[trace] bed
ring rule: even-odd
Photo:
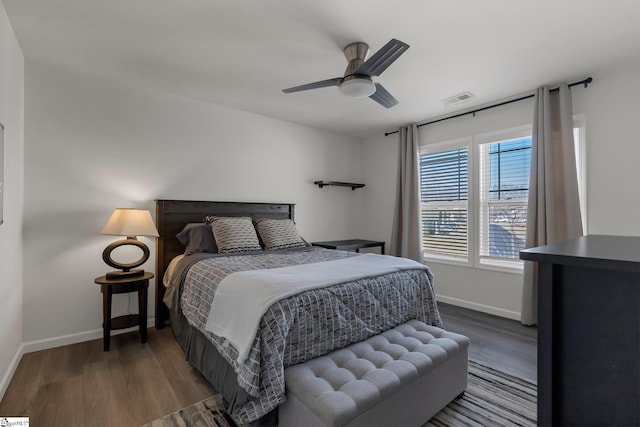
[[[239,425],[253,422],[272,412],[284,399],[284,368],[313,358],[377,334],[414,318],[435,326],[441,326],[430,271],[425,267],[394,270],[367,278],[351,278],[346,281],[288,296],[270,306],[260,318],[258,329],[245,358],[228,340],[214,334],[207,327],[206,311],[214,306],[212,294],[221,299],[222,282],[211,284],[213,290],[201,291],[206,276],[217,277],[220,271],[240,273],[244,270],[271,270],[302,269],[299,264],[312,263],[315,267],[365,261],[366,256],[375,257],[375,264],[393,263],[404,259],[371,254],[361,255],[304,245],[272,251],[261,250],[224,255],[201,253],[184,256],[185,247],[176,237],[188,224],[201,223],[205,217],[250,218],[255,221],[272,220],[294,220],[294,204],[156,200],[156,222],[159,233],[156,250],[156,327],[161,328],[170,323],[177,340],[184,350],[189,363],[201,372],[224,397],[228,412]],[[162,281],[171,263],[170,282],[179,284],[166,287]]]

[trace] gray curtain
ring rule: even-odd
[[[535,98],[527,221],[526,248],[556,243],[579,237],[583,234],[578,190],[573,131],[573,117],[571,95],[568,85],[564,83],[559,86],[559,90],[551,92],[547,87],[538,89]],[[524,267],[521,323],[527,325],[537,324],[537,264],[526,260]]]
[[[395,210],[390,248],[392,255],[408,258],[423,263],[423,257],[421,239],[419,172],[419,142],[418,129],[416,123],[406,127],[402,127],[399,132],[400,136],[398,159],[398,173]]]

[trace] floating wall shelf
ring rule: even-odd
[[[330,181],[315,181],[314,184],[318,185],[321,189],[325,186],[338,186],[351,187],[352,190],[355,190],[357,188],[361,188],[365,186],[365,184],[355,183],[344,182]]]

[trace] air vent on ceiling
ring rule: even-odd
[[[449,106],[456,105],[468,102],[469,101],[474,98],[475,98],[475,95],[474,95],[469,92],[464,92],[457,95],[447,98],[443,100],[444,104]]]

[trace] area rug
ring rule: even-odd
[[[472,360],[469,360],[468,386],[463,396],[456,399],[427,422],[423,427],[511,426],[536,426],[536,416],[537,388],[535,382],[515,376]],[[219,394],[147,424],[142,427],[236,427],[236,425],[225,411]]]

